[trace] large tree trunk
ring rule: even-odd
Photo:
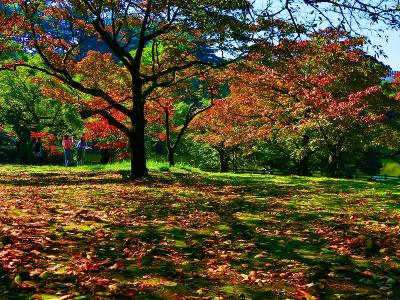
[[[296,162],[296,174],[300,176],[310,176],[311,174],[310,170],[309,165],[310,154],[306,154],[306,155]]]
[[[174,148],[168,148],[168,161],[170,166],[175,166],[174,155]]]
[[[228,172],[229,170],[229,155],[228,151],[224,148],[220,148],[216,151],[218,151],[220,162],[220,172]]]
[[[131,119],[133,127],[133,131],[130,135],[129,139],[130,143],[131,157],[131,178],[137,178],[144,177],[148,175],[148,170],[146,164],[145,136],[145,131],[146,121],[144,111],[144,105],[143,96],[141,90],[141,84],[139,83],[136,85],[134,85],[133,90],[134,99],[133,106],[133,113]]]
[[[144,133],[145,125],[144,119],[141,121],[135,121],[135,129],[133,135],[133,141],[131,137],[130,141],[131,155],[131,177],[133,178],[144,177],[148,175],[148,172],[146,164],[145,141]]]
[[[165,125],[166,139],[167,157],[169,164],[171,167],[175,165],[174,157],[175,147],[172,145],[171,140],[170,121],[169,113],[168,108],[165,108]]]
[[[18,140],[16,145],[17,151],[17,161],[22,164],[27,164],[32,163],[32,151],[34,142],[33,142],[28,133],[23,133],[18,135]]]
[[[336,147],[334,147],[333,149],[332,147],[328,166],[328,174],[333,177],[339,177],[339,156]]]

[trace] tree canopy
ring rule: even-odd
[[[171,1],[167,0],[127,1],[81,0],[75,1],[30,1],[24,0],[14,1],[2,0],[0,18],[1,29],[0,48],[4,54],[0,70],[11,70],[22,67],[42,72],[53,79],[49,84],[53,96],[75,105],[85,119],[98,114],[125,135],[131,148],[132,176],[142,176],[147,175],[145,143],[145,129],[146,125],[145,104],[154,94],[201,75],[213,68],[220,67],[243,57],[249,50],[261,44],[271,47],[284,38],[297,39],[321,26],[338,26],[361,32],[372,24],[381,22],[388,26],[398,27],[399,10],[397,1],[264,1],[260,8],[247,0],[225,1],[220,0],[200,1]],[[32,64],[24,58],[24,54],[36,53],[41,59],[40,63]],[[94,38],[98,39],[99,50],[89,49]],[[123,122],[115,117],[115,112],[124,115]],[[204,51],[213,55],[203,55]]]

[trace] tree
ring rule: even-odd
[[[146,106],[146,113],[151,129],[160,140],[165,141],[168,161],[171,167],[175,165],[174,155],[192,121],[201,114],[206,113],[214,104],[215,98],[222,93],[225,81],[222,76],[222,72],[219,76],[217,71],[206,73],[200,78],[195,78],[189,81],[184,81],[169,91],[165,90]]]
[[[41,132],[31,132],[31,138],[34,139],[40,138],[42,143],[43,148],[47,153],[50,156],[61,156],[63,153],[60,146],[54,144],[57,143],[57,137],[51,133],[49,132],[43,131]]]
[[[115,127],[109,124],[107,120],[101,116],[94,116],[85,121],[85,127],[86,131],[84,135],[84,139],[94,141],[93,147],[100,149],[100,163],[107,163],[117,154],[120,156],[118,157],[126,159],[130,156],[125,154],[129,153],[128,148],[129,142],[126,136],[120,131]],[[117,111],[111,112],[110,112],[115,119],[122,123],[126,121],[126,116]]]
[[[213,106],[204,114],[195,119],[192,127],[194,131],[192,134],[197,141],[205,143],[217,151],[220,163],[220,172],[228,172],[232,152],[242,144],[246,143],[247,136],[246,133],[245,126],[247,119],[239,114],[240,104],[230,98],[225,98],[223,99],[215,100]]]
[[[383,90],[389,101],[381,104],[387,108],[384,118],[384,126],[377,128],[377,134],[384,137],[375,143],[378,147],[382,148],[380,150],[381,157],[388,159],[394,159],[398,161],[400,156],[400,146],[398,142],[400,138],[400,108],[399,104],[400,98],[400,75],[398,74],[396,75],[393,81],[388,81],[384,82],[383,86]]]
[[[32,65],[20,60],[17,56],[3,65],[2,69],[13,69],[17,67],[27,67],[41,71],[74,89],[82,93],[103,101],[101,108],[90,107],[82,108],[82,116],[87,117],[98,114],[107,119],[110,125],[114,126],[127,136],[131,147],[132,176],[143,176],[147,174],[144,139],[146,122],[144,108],[146,101],[156,90],[172,86],[178,82],[215,66],[211,63],[198,59],[196,55],[198,50],[205,45],[227,51],[232,50],[231,55],[237,55],[243,43],[248,41],[246,29],[251,21],[247,12],[251,6],[246,0],[228,1],[210,1],[206,3],[198,1],[113,1],[109,2],[97,0],[63,1],[17,1],[12,3],[2,0],[2,5],[6,7],[1,16],[2,50],[11,51],[37,52],[42,59],[42,65]],[[85,42],[94,35],[107,45],[112,56],[92,51],[85,53],[81,51]],[[116,70],[127,86],[123,93],[114,90],[107,78],[113,77]],[[127,116],[129,123],[119,123],[108,110],[116,110]],[[102,58],[109,61],[108,69],[95,68]],[[102,77],[102,85],[87,79],[93,74]],[[150,48],[150,65],[144,61],[145,48]],[[165,51],[158,52],[161,44]],[[89,69],[88,64],[95,67]]]
[[[3,127],[0,123],[0,162],[4,163],[7,162],[14,162],[14,160],[10,154],[14,152],[15,150],[15,141],[8,133],[3,130]]]
[[[16,138],[17,154],[17,160],[22,163],[26,163],[30,162],[32,153],[32,132],[51,132],[57,135],[62,133],[70,129],[78,129],[82,125],[74,113],[70,113],[72,108],[62,104],[51,98],[46,97],[41,93],[41,89],[36,83],[38,72],[31,70],[21,69],[14,72],[9,71],[0,73],[0,121],[8,132],[13,134]]]
[[[311,155],[318,149],[325,149],[329,174],[337,177],[343,170],[342,162],[346,154],[356,150],[369,142],[366,138],[367,129],[373,126],[374,122],[382,119],[385,109],[381,104],[380,84],[382,76],[386,73],[386,68],[380,63],[365,54],[362,49],[365,39],[349,37],[346,31],[327,29],[318,33],[310,35],[308,39],[299,42],[286,40],[275,47],[272,57],[270,48],[261,53],[263,46],[258,48],[258,52],[251,55],[240,65],[231,70],[236,74],[231,77],[231,103],[237,103],[235,110],[238,115],[247,118],[246,124],[250,129],[246,129],[246,135],[255,140],[271,139],[282,144],[281,150],[292,158],[298,174],[303,175],[310,174],[309,163]]]
[[[395,77],[393,83],[392,82],[393,87],[395,90],[395,94],[393,95],[395,99],[395,100],[400,101],[400,73],[398,73]]]

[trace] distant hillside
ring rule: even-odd
[[[220,63],[223,59],[215,54],[217,52],[212,48],[205,44],[198,44],[198,47],[196,53],[197,58],[202,61],[210,63]],[[96,37],[88,37],[83,44],[81,56],[82,58],[89,50],[98,51],[102,53],[107,53],[111,52],[106,43],[100,40]],[[128,50],[132,50],[136,48],[137,44],[137,38],[130,43]],[[113,57],[117,60],[115,56]]]

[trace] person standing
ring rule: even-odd
[[[72,155],[73,147],[74,143],[72,138],[71,138],[67,135],[66,134],[62,142],[62,146],[64,151],[65,162],[65,166],[69,166],[71,164],[72,160]]]
[[[85,137],[81,137],[79,143],[78,141],[76,148],[77,146],[77,165],[82,165],[84,160],[85,160],[85,154],[87,147],[87,143],[84,138]]]
[[[37,137],[33,147],[33,155],[35,160],[35,164],[41,165],[43,153],[42,155],[42,146],[41,137]]]

